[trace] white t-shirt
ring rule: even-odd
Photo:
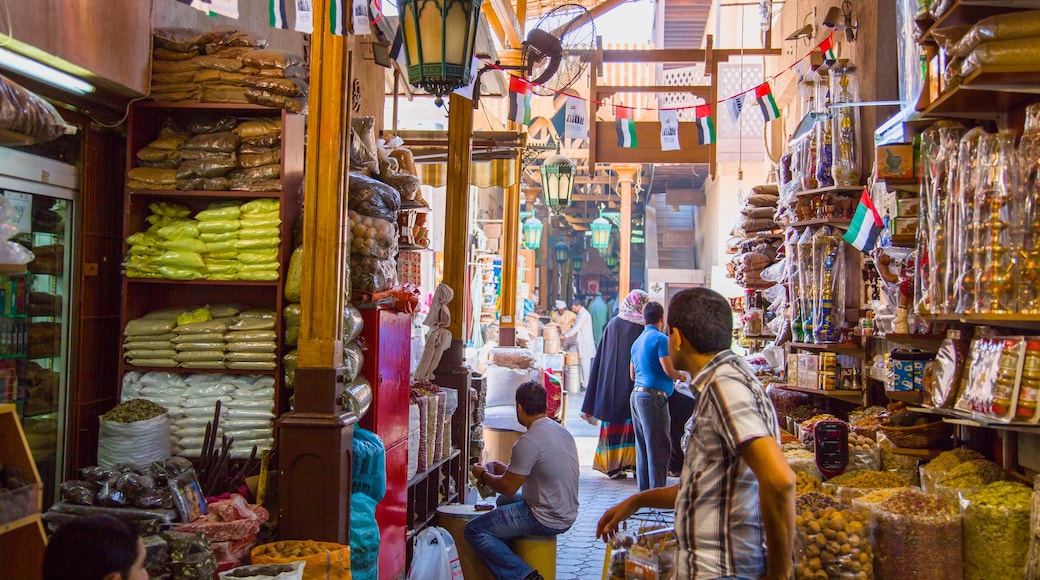
[[[540,418],[530,425],[527,432],[514,443],[508,471],[526,476],[522,489],[523,498],[536,519],[545,526],[555,529],[567,529],[574,523],[578,512],[579,463],[575,441],[566,428],[547,418]]]

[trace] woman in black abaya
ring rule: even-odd
[[[626,471],[634,471],[636,459],[635,440],[629,399],[634,385],[629,372],[632,345],[644,329],[642,308],[649,300],[647,293],[641,290],[632,290],[620,306],[618,315],[610,320],[606,326],[592,363],[587,390],[582,407],[583,417],[587,419],[593,417],[600,420],[600,433],[593,468],[613,478],[623,477]]]

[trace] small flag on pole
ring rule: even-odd
[[[635,122],[633,118],[633,108],[615,105],[615,120],[618,147],[629,148],[636,148],[638,145]]]
[[[780,118],[780,113],[773,96],[768,82],[760,85],[755,88],[755,96],[766,123]]]
[[[346,0],[329,0],[329,19],[330,33],[339,36],[346,36],[348,32],[349,26],[350,15],[346,5]]]
[[[864,253],[869,253],[876,244],[883,227],[883,222],[866,188],[863,189],[859,203],[848,230],[843,236],[843,240]]]
[[[716,142],[716,132],[715,127],[711,113],[711,109],[710,105],[701,105],[696,107],[695,114],[698,131],[698,140],[699,144],[704,145],[710,144]]]
[[[530,82],[525,79],[519,77],[511,76],[509,87],[509,120],[524,125],[529,125],[531,121],[531,102],[532,86]]]
[[[739,119],[745,102],[746,92],[726,100],[726,104],[731,120],[734,124],[739,122]]]
[[[819,48],[826,62],[834,62],[836,59],[832,38],[833,38],[833,32],[819,44]]]
[[[285,1],[287,0],[269,0],[269,25],[274,28],[283,29],[288,29],[289,27],[287,23]]]
[[[566,137],[574,139],[589,139],[587,111],[587,104],[585,100],[579,97],[568,96],[566,107],[565,129]]]

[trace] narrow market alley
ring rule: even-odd
[[[581,409],[583,394],[570,394],[568,398],[566,426],[575,438],[581,465],[579,496],[580,504],[578,518],[569,531],[559,536],[557,552],[557,580],[593,580],[601,577],[604,565],[605,545],[595,538],[595,526],[606,509],[639,490],[636,481],[632,476],[622,479],[610,479],[592,468],[598,437],[598,428],[590,425],[581,419]],[[670,477],[669,483],[676,481]]]

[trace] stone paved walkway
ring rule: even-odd
[[[566,425],[576,440],[581,464],[581,474],[579,486],[579,498],[580,504],[578,518],[570,530],[557,538],[557,580],[596,580],[601,578],[604,564],[605,545],[594,537],[596,524],[606,509],[639,490],[634,477],[612,480],[592,468],[599,430],[580,419],[582,394],[569,394]]]

